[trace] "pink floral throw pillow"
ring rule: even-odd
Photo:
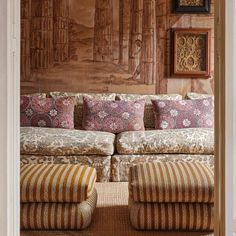
[[[154,110],[155,114],[155,129],[170,129],[193,128],[213,128],[214,124],[214,110],[212,98],[204,98],[206,99],[188,100],[175,101],[165,100],[152,100]]]
[[[84,97],[83,123],[83,128],[86,130],[100,131],[104,131],[114,133],[118,133],[126,131],[141,131],[145,129],[143,120],[145,100],[131,101],[111,101],[97,100],[86,97]]]
[[[20,103],[20,110],[21,114],[20,118],[21,126],[44,127],[59,128],[63,128],[70,129],[74,128],[74,113],[75,97],[68,97],[55,99],[51,98],[41,98],[37,96],[31,96],[33,97],[25,96],[21,96]]]

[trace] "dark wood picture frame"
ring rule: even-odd
[[[180,4],[180,0],[173,0],[173,12],[176,13],[193,13],[191,14],[202,13],[208,14],[210,13],[210,9],[211,1],[209,0],[203,0],[204,2],[203,6],[194,6],[196,5],[190,6],[183,6]]]
[[[210,70],[210,53],[211,33],[211,29],[205,28],[174,28],[176,29],[172,29],[172,52],[171,73],[171,77],[192,78],[207,78],[211,77]],[[180,63],[179,55],[178,55],[180,48],[180,46],[178,46],[178,40],[180,40],[180,36],[182,36],[183,40],[187,40],[189,35],[189,39],[192,40],[193,44],[193,48],[191,49],[189,53],[189,47],[190,49],[191,45],[182,45],[183,49],[185,47],[187,51],[181,59],[185,58],[187,60],[188,57],[196,66],[196,62],[200,62],[197,64],[201,66],[205,69],[197,70],[188,70],[190,69],[184,70],[185,69],[180,70],[179,68],[182,68],[181,63],[183,60]],[[205,36],[200,39],[204,40],[200,46],[196,49],[196,41],[193,41],[193,36]],[[198,57],[200,58],[194,58],[195,53],[194,53],[193,49],[198,50]],[[197,61],[197,59],[202,59],[201,54],[204,54],[204,60]],[[200,57],[199,55],[200,52]]]

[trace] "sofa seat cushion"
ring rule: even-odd
[[[57,165],[49,164],[31,164],[27,165],[22,165],[20,173],[20,182],[21,192],[20,196],[23,203],[36,202],[46,202],[69,203],[78,203],[87,200],[91,195],[93,191],[96,180],[96,171],[94,168],[86,166],[78,165],[61,164]]]
[[[214,204],[202,203],[140,203],[134,202],[130,199],[129,204],[130,221],[133,227],[138,230],[152,230],[175,231],[214,231]],[[185,233],[181,234],[179,235],[186,235]],[[191,235],[191,233],[188,234]]]
[[[20,213],[21,223],[21,229],[24,230],[80,230],[85,228],[89,226],[93,218],[93,214],[96,207],[97,201],[97,193],[95,188],[93,193],[87,200],[80,203],[21,203]],[[39,233],[40,236],[44,233]]]
[[[170,154],[214,154],[214,134],[213,129],[201,128],[190,128],[188,129],[159,130],[140,131],[132,132],[125,132],[118,134],[116,142],[117,150],[119,154],[165,154],[163,153]]]
[[[114,151],[114,145],[115,135],[110,133],[104,132],[100,132],[77,130],[69,130],[54,128],[23,127],[21,129],[21,138],[20,142],[21,154],[40,155],[104,155],[112,155]]]
[[[152,163],[146,163],[137,165],[130,168],[129,179],[129,195],[135,202],[168,203],[174,203],[178,202],[189,203],[214,203],[214,175],[212,170],[206,165],[200,163],[172,162],[154,162]]]

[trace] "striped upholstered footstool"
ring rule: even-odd
[[[29,165],[21,165],[21,178],[20,182],[21,192],[21,229],[44,229],[55,230],[60,229],[65,230],[80,229],[84,229],[90,224],[97,201],[97,193],[94,187],[96,179],[96,173],[95,169],[87,166],[58,164],[60,165],[33,164]]]
[[[129,185],[129,210],[131,223],[136,229],[145,230],[173,230],[206,231],[213,231],[213,211],[214,189],[214,182],[213,171],[206,165],[199,163],[171,162],[166,162],[156,163],[150,163],[140,164],[130,168]]]

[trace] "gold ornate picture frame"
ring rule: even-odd
[[[172,30],[172,64],[171,72],[172,77],[182,77],[191,78],[195,77],[200,78],[210,78],[210,51],[211,29],[199,29],[201,28],[195,29],[177,28]]]
[[[205,14],[210,13],[210,0],[174,0],[173,3],[173,12],[176,13],[207,13]]]

